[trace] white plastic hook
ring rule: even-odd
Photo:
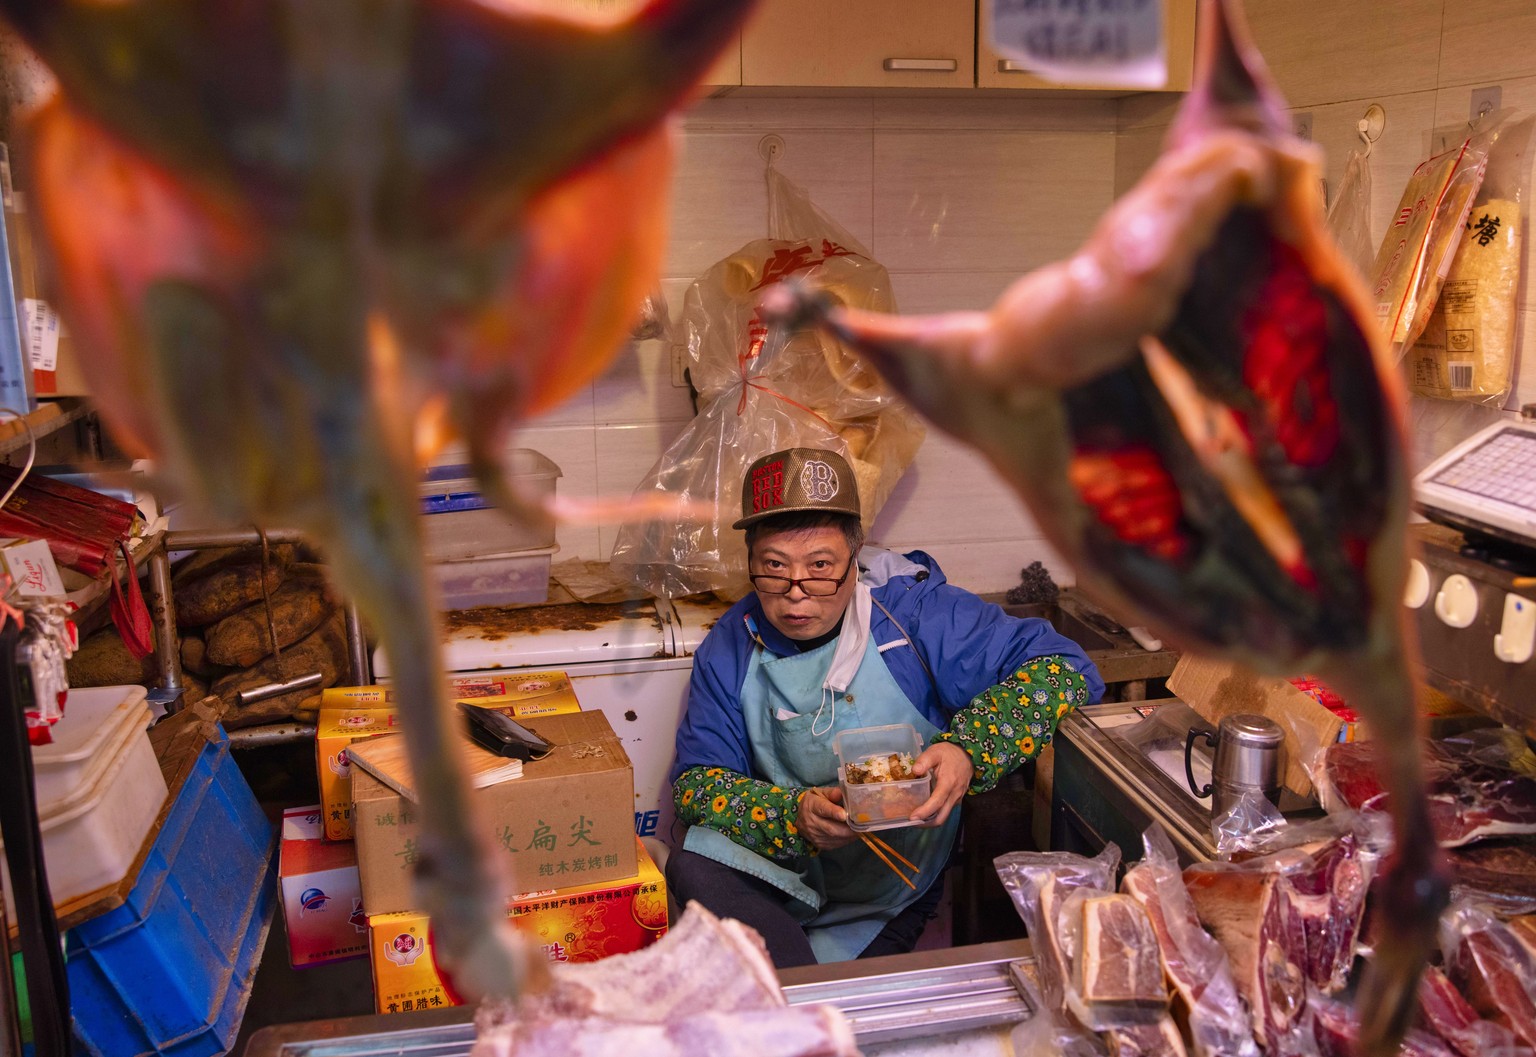
[[[1374,143],[1381,135],[1384,129],[1386,115],[1384,109],[1379,104],[1372,104],[1367,109],[1364,116],[1356,123],[1357,131],[1365,147],[1363,156],[1368,158],[1373,151]]]
[[[786,147],[784,139],[779,135],[770,133],[761,138],[758,145],[758,152],[768,166],[774,165],[776,161],[784,155]]]

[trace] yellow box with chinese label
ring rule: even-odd
[[[578,879],[599,882],[631,877],[637,872],[633,823],[634,778],[630,759],[601,710],[539,717],[520,720],[554,747],[546,757],[524,763],[521,777],[472,790],[473,816],[482,843],[520,887],[542,884],[552,887]],[[364,902],[370,912],[387,913],[415,908],[411,879],[422,829],[417,805],[359,767],[352,774],[352,811]]]
[[[514,898],[507,907],[514,927],[532,936],[551,962],[592,962],[611,955],[633,952],[656,942],[668,929],[666,884],[660,870],[636,838],[638,873],[631,878],[528,893]],[[427,916],[415,910],[369,916],[369,946],[377,1013],[424,1010],[459,1004],[438,970],[433,957],[433,940]]]
[[[346,747],[359,739],[399,731],[394,688],[386,684],[350,687],[332,687],[322,691],[316,731],[317,772],[326,839],[345,840],[353,838],[351,811],[353,769],[346,756]],[[520,719],[582,711],[568,675],[562,671],[541,671],[457,677],[450,680],[451,699],[501,711]]]

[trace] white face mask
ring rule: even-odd
[[[869,588],[861,581],[855,584],[852,598],[844,619],[832,660],[822,686],[822,701],[811,727],[812,734],[818,736],[830,730],[835,720],[836,696],[846,691],[857,673],[864,657],[871,634],[872,595]],[[825,728],[819,729],[819,721],[830,701],[831,707]]]

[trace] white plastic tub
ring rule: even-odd
[[[111,762],[114,747],[131,735],[144,740],[144,750],[149,751],[148,741],[143,738],[142,729],[147,721],[146,690],[141,685],[113,686],[71,689],[66,699],[63,716],[51,731],[53,740],[50,744],[33,747],[34,784],[40,816],[93,783],[98,774]]]
[[[538,603],[547,601],[552,556],[559,547],[548,548],[436,563],[430,567],[439,587],[445,608],[451,610]]]
[[[538,550],[555,546],[554,526],[533,527],[512,519],[483,495],[467,464],[437,466],[429,470],[420,485],[425,551],[429,562],[499,555],[520,550]],[[508,453],[507,472],[510,487],[531,503],[552,497],[561,472],[558,466],[541,453],[531,449],[515,449]]]
[[[127,875],[167,797],[168,790],[146,733],[148,710],[143,707],[119,740],[108,747],[103,766],[93,769],[92,784],[38,812],[49,885],[55,907],[121,881]],[[7,912],[14,918],[14,903],[9,885],[5,893]]]

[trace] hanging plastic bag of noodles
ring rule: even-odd
[[[1490,144],[1484,179],[1463,225],[1463,233],[1430,318],[1408,355],[1408,381],[1415,394],[1500,407],[1506,401],[1513,380],[1525,218],[1532,131],[1536,116],[1508,117],[1499,125]]]
[[[877,311],[895,311],[888,273],[843,228],[817,208],[802,190],[769,166],[770,238],[752,241],[710,268],[686,293],[681,321],[691,378],[699,393],[699,412],[640,482],[635,497],[660,493],[680,502],[678,517],[621,525],[610,560],[611,568],[654,595],[671,598],[706,591],[736,598],[750,589],[741,534],[730,527],[740,512],[740,485],[746,468],[762,454],[793,446],[827,447],[844,454],[855,472],[867,530],[925,437],[922,422],[871,370],[840,343],[813,330],[771,334],[758,315],[758,306],[767,288],[786,278],[803,278],[844,304]]]
[[[1411,175],[1366,278],[1379,321],[1395,357],[1400,359],[1427,324],[1449,264],[1459,244],[1466,216],[1484,177],[1489,141],[1497,125],[1488,121],[1488,127],[1457,141],[1420,164]]]

